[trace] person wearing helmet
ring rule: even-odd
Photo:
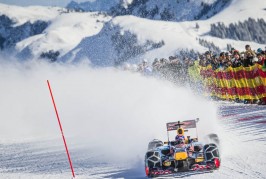
[[[184,130],[183,128],[178,128],[177,130],[177,134],[175,138],[176,141],[181,141],[181,140],[185,141]]]
[[[175,147],[180,148],[184,148],[186,146],[185,142],[184,129],[182,128],[178,128],[177,130],[177,134],[175,138],[176,143]]]

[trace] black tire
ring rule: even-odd
[[[154,140],[149,142],[148,146],[148,150],[153,150],[158,147],[163,146],[163,142],[159,140],[155,139]]]
[[[204,153],[205,161],[208,162],[213,162],[215,158],[218,158],[220,161],[220,155],[219,150],[216,144],[210,143],[212,144],[208,144],[204,145],[203,149]]]
[[[145,156],[145,163],[147,167],[152,168],[162,168],[161,164],[161,160],[160,155],[158,151],[148,151]]]

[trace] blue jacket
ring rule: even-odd
[[[180,136],[178,134],[175,138],[176,141],[181,140],[185,140],[185,136],[184,135]]]

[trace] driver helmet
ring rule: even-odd
[[[178,128],[177,130],[177,134],[180,135],[184,135],[184,129],[182,128]]]

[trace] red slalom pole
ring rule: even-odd
[[[65,147],[69,162],[72,173],[73,178],[75,178],[75,175],[74,170],[72,164],[71,157],[70,159],[70,154],[69,154],[66,142],[63,132],[62,126],[60,120],[56,106],[52,92],[50,85],[49,80],[47,80],[48,87],[49,89],[53,104],[55,111],[58,121],[62,136]]]

